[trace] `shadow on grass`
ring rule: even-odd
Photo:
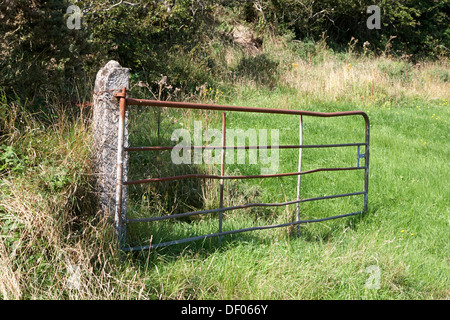
[[[302,238],[307,242],[324,242],[333,241],[336,237],[338,233],[338,230],[351,230],[356,232],[361,222],[370,214],[370,209],[369,212],[364,213],[348,217],[339,218],[335,220],[329,221],[319,222],[313,224],[324,226],[324,228],[321,228],[320,232],[307,227],[308,225],[312,225],[312,223],[302,224],[301,238]]]

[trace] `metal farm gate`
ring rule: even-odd
[[[119,102],[118,150],[117,159],[117,179],[115,225],[119,238],[119,249],[126,251],[142,250],[182,243],[214,237],[221,237],[225,235],[250,231],[267,229],[318,222],[361,214],[367,211],[368,203],[369,161],[369,151],[370,129],[369,119],[366,113],[362,111],[352,111],[327,113],[295,110],[217,105],[163,101],[126,98],[126,88],[123,88],[122,92],[115,95]],[[125,111],[130,106],[145,106],[192,109],[222,111],[222,146],[190,146],[191,150],[197,148],[205,149],[212,148],[221,151],[221,175],[194,174],[153,178],[131,181],[123,181],[124,152],[160,151],[173,149],[175,147],[165,146],[131,147],[124,147]],[[294,149],[299,149],[298,172],[258,175],[252,175],[224,176],[225,168],[224,154],[226,149],[254,149],[261,148],[261,146],[225,146],[226,124],[225,111],[278,114],[299,116],[299,145],[264,146],[265,148]],[[123,215],[124,194],[121,187],[129,185],[188,179],[191,178],[220,180],[220,208],[154,217],[130,219]],[[218,226],[218,232],[204,235],[142,246],[131,247],[126,244],[126,224],[166,220],[211,213],[219,213]],[[280,177],[298,176],[297,191],[297,196],[295,200],[279,203],[253,203],[228,207],[223,207],[224,180],[229,179],[250,179]],[[365,119],[365,141],[356,143],[314,145],[303,145],[303,116],[324,117],[361,116]],[[302,175],[326,171],[344,171],[347,170],[364,170],[364,191],[300,199],[300,179]],[[281,224],[252,227],[227,231],[222,231],[223,212],[252,207],[271,207],[292,205],[297,203],[296,221]],[[357,147],[356,166],[352,167],[321,168],[301,172],[302,148],[336,148],[338,147]],[[354,196],[363,195],[364,202],[362,211],[309,220],[300,220],[299,204],[304,202]],[[360,166],[360,158],[364,158],[364,166]],[[365,147],[364,152],[359,151],[361,146]]]

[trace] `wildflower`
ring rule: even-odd
[[[406,232],[404,231],[406,230],[401,230],[402,233]]]
[[[292,67],[297,68],[299,67],[299,64],[297,63],[292,63]]]
[[[410,233],[411,236],[414,236],[414,233]]]

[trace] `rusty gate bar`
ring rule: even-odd
[[[326,113],[296,110],[230,106],[161,101],[126,98],[126,88],[114,96],[120,100],[119,113],[119,128],[116,201],[116,209],[115,222],[119,235],[119,249],[127,251],[141,250],[215,237],[219,237],[219,242],[224,235],[256,230],[261,230],[294,225],[324,221],[360,214],[366,212],[368,207],[370,122],[366,113],[362,111],[350,111]],[[145,179],[130,181],[123,181],[123,152],[144,151],[158,151],[171,150],[185,147],[159,146],[123,147],[124,124],[125,112],[127,105],[179,108],[222,111],[222,130],[223,136],[222,147],[214,146],[192,146],[186,148],[197,149],[212,149],[221,150],[222,154],[221,175],[195,174]],[[126,185],[188,179],[189,178],[220,179],[220,205],[218,209],[203,210],[165,216],[131,219],[122,219],[122,207],[123,199],[122,186]],[[300,115],[299,132],[299,145],[269,146],[225,146],[226,119],[224,111],[229,111],[296,115]],[[128,247],[122,246],[125,235],[123,227],[123,223],[147,222],[179,218],[181,217],[219,212],[219,232],[205,235],[143,246]],[[299,167],[298,172],[260,175],[224,176],[224,158],[225,150],[232,149],[258,149],[260,148],[276,148],[280,149],[299,148]],[[297,200],[280,203],[255,203],[223,208],[223,182],[227,179],[248,179],[292,176],[298,175]],[[365,143],[328,144],[322,145],[303,145],[302,120],[303,115],[307,116],[324,117],[352,116],[359,115],[365,119]],[[324,171],[343,171],[345,170],[364,170],[364,191],[311,198],[301,199],[300,194],[300,175]],[[285,206],[297,203],[297,210],[296,221],[280,224],[253,227],[223,232],[222,227],[222,212],[252,207]],[[303,148],[351,147],[357,146],[357,167],[322,168],[305,171],[301,171],[301,152]],[[299,220],[299,204],[304,202],[352,196],[364,195],[364,207],[362,211],[309,220]],[[364,158],[364,166],[360,166],[360,158]],[[360,146],[365,146],[364,153],[360,153]]]
[[[119,109],[118,132],[118,141],[117,164],[117,172],[115,213],[114,218],[115,230],[119,248],[123,247],[123,244],[125,240],[125,230],[122,219],[122,214],[123,194],[122,190],[123,186],[123,162],[124,142],[125,115],[126,109],[126,88],[124,87],[121,93],[116,94],[116,96],[119,100]]]
[[[300,115],[322,117],[333,117],[342,116],[361,115],[365,120],[367,126],[369,123],[369,119],[366,113],[362,111],[348,111],[325,113],[321,112],[305,111],[289,109],[259,108],[261,107],[246,107],[222,105],[214,105],[195,103],[190,103],[167,101],[161,101],[140,99],[126,98],[127,105],[146,106],[191,109],[208,110],[225,111],[232,111],[256,113],[270,113],[275,114]]]
[[[326,171],[339,171],[358,170],[362,170],[366,168],[362,167],[339,167],[337,168],[323,168],[308,170],[308,171],[273,174],[257,175],[239,175],[227,176],[204,174],[189,174],[185,175],[145,179],[128,181],[124,181],[122,185],[128,185],[149,183],[167,181],[179,180],[193,178],[216,179],[253,179],[262,178],[281,177],[298,175]]]
[[[157,146],[135,147],[128,147],[124,148],[124,151],[132,152],[145,151],[161,151],[183,149],[211,149],[215,149],[215,150],[223,148],[227,150],[230,149],[270,149],[274,146],[269,145],[267,146],[226,146],[222,147],[218,146]],[[363,146],[367,144],[363,143],[348,143],[346,144],[336,144],[314,145],[282,145],[275,147],[278,149],[285,149],[308,148],[344,147],[357,146]]]

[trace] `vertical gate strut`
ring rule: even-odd
[[[304,116],[300,115],[299,122],[299,145],[303,145],[303,117]],[[301,175],[298,175],[297,186],[297,201],[301,200],[300,199],[301,178]],[[302,152],[303,148],[299,148],[299,150],[298,172],[302,172]],[[300,202],[297,203],[296,212],[296,220],[299,221],[300,219]],[[300,224],[298,224],[297,227],[297,233],[299,237],[300,235]]]

